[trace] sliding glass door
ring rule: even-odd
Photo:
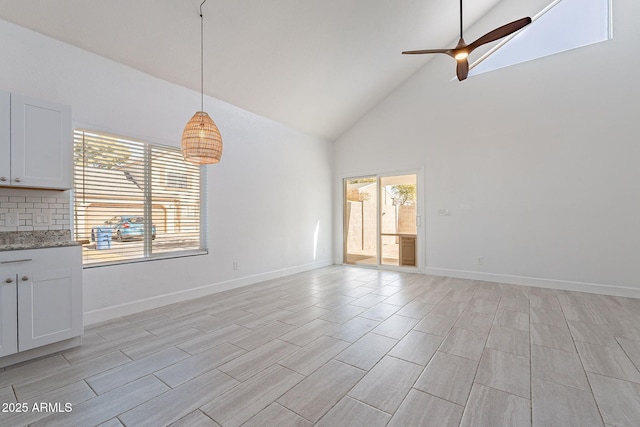
[[[344,253],[344,262],[348,264],[371,265],[378,265],[378,249],[377,216],[378,181],[376,176],[371,176],[353,179],[344,179],[344,186],[345,201],[344,210],[344,228],[345,232]]]
[[[387,176],[368,176],[344,180],[344,263],[349,264],[398,267],[418,267],[418,246],[417,231],[418,225],[417,174],[412,174]]]
[[[381,265],[416,267],[417,211],[417,195],[416,174],[397,176],[386,176],[380,178],[380,221]]]

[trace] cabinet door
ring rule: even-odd
[[[0,357],[15,353],[17,352],[17,298],[16,275],[0,275]]]
[[[72,268],[55,268],[18,275],[18,334],[19,350],[21,351],[82,335],[81,284],[80,278],[74,273]]]
[[[8,92],[0,91],[0,185],[9,185],[10,181],[10,124],[10,95]]]
[[[34,99],[16,94],[11,94],[11,185],[16,186],[67,189],[72,188],[72,145],[71,112],[69,107]]]

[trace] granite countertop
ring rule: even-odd
[[[77,241],[71,240],[71,235],[69,230],[48,230],[46,231],[28,231],[6,232],[0,232],[0,251],[48,248],[60,247],[77,246],[83,244]]]

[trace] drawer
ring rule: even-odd
[[[28,250],[4,251],[0,253],[0,275],[14,274],[23,271],[56,270],[62,268],[81,268],[81,247],[75,247],[48,248]]]

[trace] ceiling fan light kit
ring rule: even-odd
[[[465,80],[468,76],[469,68],[468,57],[471,52],[480,46],[498,40],[518,31],[531,23],[533,21],[529,16],[512,22],[497,28],[479,38],[470,44],[466,44],[463,37],[463,15],[462,0],[460,0],[460,38],[456,47],[452,49],[432,49],[408,51],[403,51],[402,54],[428,54],[441,53],[446,54],[454,58],[457,62],[457,68],[456,73],[459,81]]]
[[[198,164],[214,164],[220,162],[223,147],[221,135],[218,128],[214,122],[204,110],[203,105],[203,37],[203,22],[202,5],[208,0],[204,0],[200,6],[201,30],[201,110],[195,113],[184,128],[181,145],[184,159],[188,162]]]
[[[461,51],[457,53],[456,53],[454,57],[456,60],[460,60],[465,59],[468,57],[469,53],[465,51]]]

